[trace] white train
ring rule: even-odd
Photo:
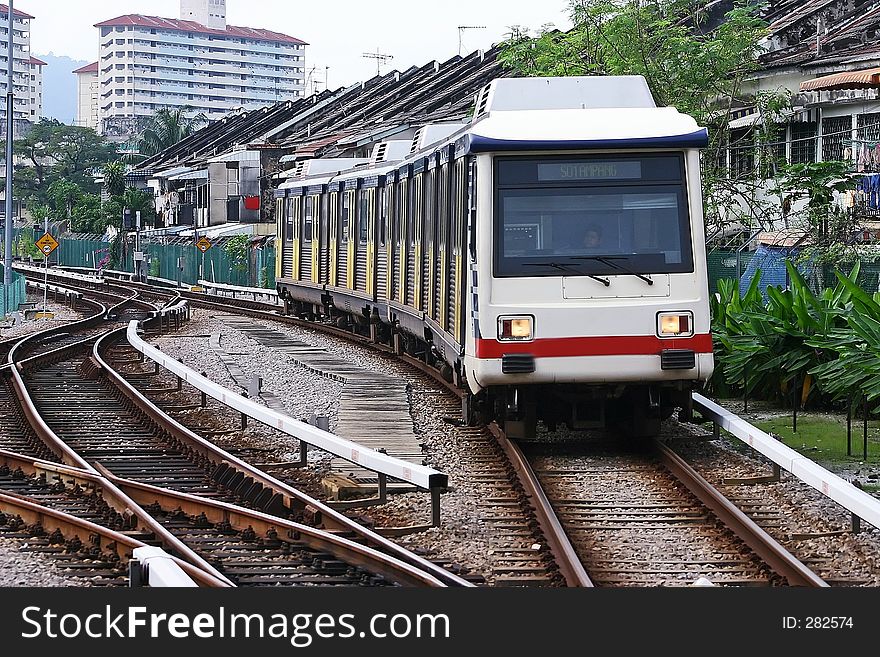
[[[688,410],[692,386],[711,377],[713,366],[698,150],[707,144],[707,131],[673,108],[657,108],[642,76],[619,77],[520,78],[496,79],[478,94],[472,123],[425,125],[411,141],[380,143],[369,160],[312,160],[301,164],[276,192],[278,228],[277,288],[292,310],[304,316],[329,318],[426,359],[468,391],[463,411],[468,420],[491,417],[504,421],[509,436],[531,436],[539,419],[551,427],[563,422],[574,428],[614,427],[633,435],[652,434],[676,406]]]

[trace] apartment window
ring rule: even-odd
[[[844,141],[848,144],[851,140],[852,122],[852,116],[826,118],[822,120],[822,157],[823,161],[843,160]]]
[[[801,164],[816,162],[816,147],[818,124],[815,122],[799,122],[791,124],[791,160],[792,164]]]

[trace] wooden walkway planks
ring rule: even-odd
[[[406,381],[362,368],[330,353],[326,349],[299,341],[279,331],[255,324],[246,319],[224,318],[224,322],[231,328],[241,331],[262,345],[285,354],[298,364],[318,374],[344,383],[339,401],[336,434],[370,449],[383,450],[388,454],[421,465],[424,459],[421,443],[415,434],[410,410],[409,387]],[[343,459],[337,458],[330,463],[334,472],[364,487],[375,488],[378,482],[377,475]],[[389,490],[416,490],[411,485],[400,482],[388,482]]]

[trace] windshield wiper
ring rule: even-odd
[[[640,274],[625,266],[614,261],[619,260],[624,258],[624,256],[577,256],[572,259],[581,260],[594,260],[615,268],[638,278],[646,282],[650,285],[654,285],[654,281],[647,275]]]
[[[563,271],[573,271],[578,274],[589,277],[603,284],[604,286],[609,287],[611,283],[609,279],[593,275],[582,271],[569,264],[550,262],[543,262],[541,263],[523,263],[526,267],[530,266],[543,267],[551,267]]]

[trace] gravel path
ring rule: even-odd
[[[26,541],[0,537],[0,587],[79,587],[88,586],[88,581],[82,578],[67,577],[58,567],[53,559],[34,552],[22,550],[22,546],[26,545]]]
[[[50,300],[47,307],[49,311],[55,313],[54,319],[47,319],[23,321],[13,326],[11,321],[0,324],[0,340],[27,335],[33,333],[57,327],[83,317],[82,313],[71,310],[67,305],[54,303]],[[38,303],[37,308],[42,309],[43,295],[27,294],[27,302]]]

